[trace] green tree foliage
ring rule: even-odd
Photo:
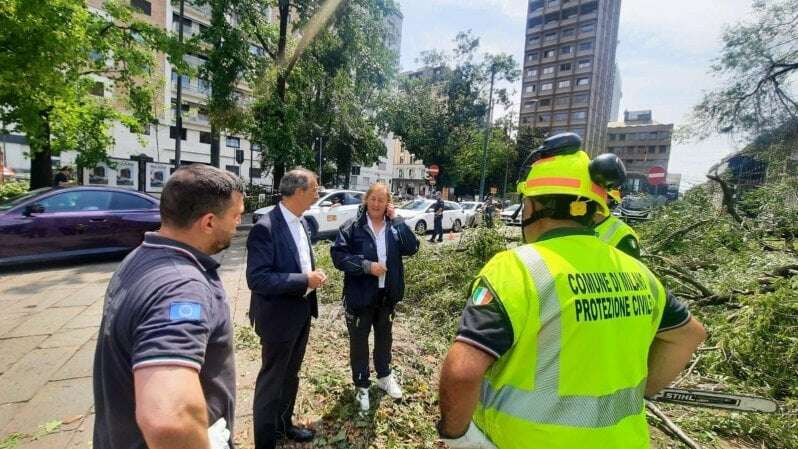
[[[178,49],[163,31],[135,18],[133,9],[116,1],[107,2],[102,13],[90,10],[84,0],[1,0],[0,5],[0,120],[26,135],[32,154],[31,173],[31,189],[52,183],[51,156],[67,150],[78,151],[78,165],[91,166],[107,158],[106,150],[114,143],[109,128],[116,120],[138,132],[154,119],[153,101],[157,93],[156,49],[175,54]],[[113,94],[108,98],[91,93]]]
[[[400,138],[408,151],[429,165],[435,164],[441,167],[439,182],[443,185],[455,185],[463,181],[463,176],[470,176],[469,169],[474,163],[481,164],[481,153],[462,170],[458,170],[458,163],[462,163],[466,157],[461,153],[470,152],[481,145],[480,131],[485,125],[488,109],[491,74],[495,73],[496,83],[516,81],[519,75],[518,65],[512,56],[504,54],[495,55],[479,54],[479,39],[469,32],[459,32],[455,39],[455,49],[450,53],[437,50],[423,52],[418,60],[424,68],[432,70],[439,69],[438,73],[426,79],[405,79],[401,81],[399,92],[391,98],[385,108],[383,120],[387,129]],[[496,103],[509,106],[507,89],[496,89],[494,93]]]
[[[236,25],[219,22],[220,31],[209,30],[208,36],[229,36],[239,43],[256,43],[262,51],[250,52],[250,45],[231,44],[208,59],[207,74],[220,73],[218,79],[225,89],[210,104],[221,114],[237,111],[229,121],[219,120],[220,125],[226,127],[243,124],[254,141],[262,144],[264,163],[273,166],[277,184],[286,168],[295,165],[315,167],[318,142],[323,139],[325,160],[333,160],[340,173],[347,172],[352,163],[372,164],[385,152],[374,119],[382,92],[394,76],[398,57],[386,47],[387,29],[386,18],[399,11],[390,0],[355,0],[344,2],[324,2],[316,0],[261,0],[251,1],[229,0],[208,0],[216,8],[233,13],[237,19]],[[232,86],[241,80],[246,81],[254,90],[254,102],[242,110],[235,100],[238,95]],[[274,13],[275,20],[268,21],[269,9]]]
[[[770,1],[756,0],[753,4],[754,13],[752,19],[728,28],[723,35],[724,46],[720,56],[711,71],[724,82],[723,86],[706,94],[703,99],[694,109],[694,125],[686,131],[690,136],[706,137],[715,132],[753,134],[776,128],[786,121],[798,118],[798,103],[795,98],[792,82],[798,66],[798,0],[776,0]]]

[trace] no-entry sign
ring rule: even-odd
[[[648,180],[649,184],[654,185],[661,185],[666,183],[666,170],[662,167],[656,166],[649,169],[648,176]]]

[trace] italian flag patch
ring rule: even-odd
[[[478,286],[474,291],[472,295],[472,301],[473,305],[478,306],[486,305],[490,303],[493,299],[493,293],[487,288],[483,286]]]

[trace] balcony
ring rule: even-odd
[[[190,9],[203,16],[211,16],[211,9],[210,5],[204,5],[200,6],[195,4],[190,0],[184,0],[184,7],[188,10]],[[180,3],[179,0],[172,0],[172,4],[175,14],[179,12]]]

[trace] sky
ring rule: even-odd
[[[747,19],[751,11],[751,0],[623,0],[621,10],[621,19],[616,60],[620,69],[622,81],[621,119],[624,110],[652,109],[655,122],[672,123],[677,127],[687,122],[692,107],[700,101],[703,92],[720,86],[722,81],[709,73],[710,67],[722,48],[721,38],[724,27]],[[482,52],[513,54],[518,62],[523,60],[527,0],[399,0],[404,17],[401,62],[403,71],[419,67],[415,60],[421,51],[433,49],[451,50],[456,33],[468,29],[481,38]],[[669,172],[682,174],[682,190],[705,181],[705,174],[712,165],[731,152],[741,147],[741,143],[717,136],[702,142],[673,143]],[[519,100],[521,81],[512,86]],[[519,107],[516,99],[515,113]]]

